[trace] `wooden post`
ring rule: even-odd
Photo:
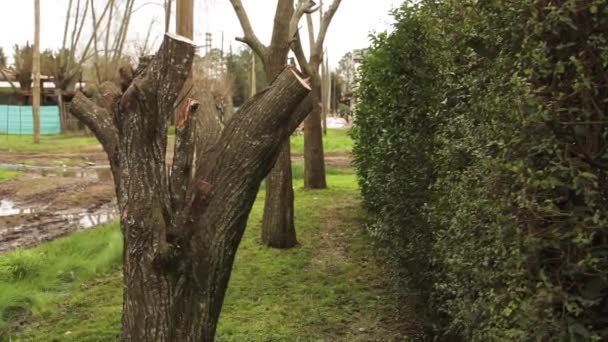
[[[193,23],[194,7],[193,0],[177,0],[176,7],[176,34],[193,40]]]
[[[165,33],[169,31],[171,19],[171,12],[173,0],[166,0],[164,1],[165,11]]]
[[[251,97],[253,97],[257,92],[256,68],[256,56],[255,51],[251,50],[252,57],[251,64]]]
[[[190,39],[192,40],[194,35],[193,29],[194,7],[193,0],[176,0],[176,34]],[[187,95],[188,90],[192,88],[192,75],[190,75],[186,80],[180,93],[178,102],[181,102]],[[176,113],[173,113],[171,117],[171,124],[176,124]]]
[[[34,0],[35,14],[35,31],[33,53],[33,65],[32,69],[33,75],[33,91],[32,95],[33,117],[33,139],[35,144],[40,144],[40,102],[41,98],[40,67],[40,0]]]

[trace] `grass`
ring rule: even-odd
[[[45,135],[41,136],[41,144],[34,144],[33,139],[31,135],[0,135],[0,151],[21,152],[62,152],[66,153],[73,152],[96,151],[97,150],[101,151],[99,141],[94,137],[87,137],[72,135]]]
[[[327,134],[323,139],[324,145],[324,151],[326,155],[341,155],[350,154],[353,146],[353,142],[349,135],[349,131],[345,129],[328,129]],[[291,136],[291,145],[293,154],[303,154],[304,148],[304,139],[303,135]]]
[[[93,137],[85,137],[74,135],[46,135],[41,137],[41,144],[34,144],[31,135],[0,135],[0,151],[23,152],[39,152],[58,153],[79,152],[101,150],[97,139]],[[353,144],[352,140],[348,135],[348,130],[333,129],[329,129],[327,134],[324,138],[324,150],[327,155],[339,155],[350,154]],[[299,155],[303,154],[304,146],[304,137],[301,135],[291,137],[292,153]],[[168,131],[170,135],[170,146],[174,138],[175,127],[170,127]]]
[[[0,256],[0,341],[6,340],[13,327],[18,324],[32,314],[36,317],[45,317],[52,314],[54,308],[53,304],[78,292],[82,284],[98,276],[120,268],[122,255],[122,237],[117,224],[113,224],[93,230],[73,234],[67,237],[50,242],[28,250],[20,250]]]
[[[22,173],[18,171],[0,169],[0,181],[16,177]]]
[[[248,227],[238,252],[218,330],[217,341],[336,341],[403,340],[389,322],[393,321],[395,303],[386,292],[383,273],[372,254],[370,242],[363,231],[364,215],[360,207],[358,190],[352,170],[335,170],[327,176],[331,189],[320,191],[303,190],[301,180],[296,180],[296,222],[300,247],[286,251],[273,250],[261,246],[258,239],[262,214],[264,192],[260,192],[251,214]],[[11,336],[12,341],[116,341],[120,327],[122,296],[122,274],[117,268],[120,262],[120,233],[116,225],[85,232],[27,251],[17,252],[0,258],[4,268],[0,296],[0,314],[9,318],[21,315],[30,307],[33,312],[23,330]]]

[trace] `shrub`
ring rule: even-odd
[[[431,232],[428,227],[423,208],[429,200],[429,188],[434,172],[430,161],[435,147],[433,137],[436,119],[437,105],[441,96],[440,85],[436,76],[440,55],[428,58],[441,49],[435,39],[433,21],[425,12],[425,7],[412,6],[396,13],[397,22],[395,31],[392,35],[381,34],[374,38],[370,52],[361,68],[362,77],[359,87],[360,102],[355,119],[355,127],[352,133],[355,141],[354,152],[354,162],[357,167],[360,184],[367,208],[371,215],[370,232],[376,237],[387,243],[401,263],[409,269],[417,268],[416,276],[408,280],[422,284],[428,280],[424,275],[428,269]]]
[[[468,1],[424,1],[417,5],[404,5],[398,14],[394,33],[379,36],[363,64],[360,94],[362,102],[357,111],[355,153],[363,196],[373,218],[374,236],[391,236],[391,247],[410,279],[426,279],[428,291],[420,292],[433,302],[433,309],[447,319],[444,332],[456,333],[468,340],[600,340],[608,338],[608,192],[606,177],[608,166],[606,115],[608,111],[608,8],[604,0]],[[426,23],[422,42],[411,34],[418,23]],[[402,86],[388,87],[392,80],[401,80]],[[381,59],[393,50],[399,55]],[[391,66],[377,66],[379,60]]]

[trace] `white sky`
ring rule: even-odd
[[[389,11],[400,4],[403,0],[343,0],[340,8],[335,16],[326,39],[330,63],[333,68],[344,54],[354,49],[368,47],[368,36],[371,31],[382,31],[388,29],[392,20]],[[195,0],[195,42],[202,46],[205,42],[205,32],[213,32],[213,47],[221,47],[221,37],[224,32],[224,47],[227,52],[231,43],[235,51],[241,44],[233,39],[243,34],[237,18],[228,0]],[[0,44],[11,61],[14,44],[23,44],[27,41],[33,42],[34,26],[33,0],[0,0],[4,7],[0,19]],[[155,21],[152,37],[159,44],[164,30],[164,11],[161,5],[163,0],[137,0],[134,9],[142,6],[134,15],[129,33],[129,44],[132,49],[136,41],[144,39],[151,22]],[[61,46],[68,0],[41,0],[41,50],[48,48],[56,49]],[[258,37],[265,44],[269,43],[277,0],[242,0]],[[104,6],[105,0],[97,0],[96,7]],[[174,29],[175,23],[173,19],[171,29]],[[330,0],[324,0],[327,7]],[[101,14],[101,8],[96,15]],[[304,19],[301,24],[306,24]]]

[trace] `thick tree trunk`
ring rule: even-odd
[[[74,99],[71,111],[96,134],[108,155],[114,176],[125,243],[124,260],[124,292],[122,341],[213,341],[235,255],[261,182],[277,159],[279,148],[305,116],[305,110],[296,110],[310,91],[308,85],[290,68],[284,69],[270,87],[245,103],[235,117],[227,122],[224,129],[209,142],[197,137],[206,119],[199,120],[201,104],[191,98],[177,105],[178,111],[175,153],[170,172],[165,161],[167,143],[166,128],[180,91],[190,72],[195,48],[193,43],[183,38],[167,34],[158,54],[143,73],[138,75],[123,95],[116,86],[103,85],[99,106],[79,92]]]
[[[311,95],[314,100],[314,104],[313,109],[304,121],[304,186],[308,189],[324,189],[327,187],[324,155],[323,136],[321,121],[321,104],[322,100],[321,85],[321,81],[317,74],[313,79],[313,89]]]

